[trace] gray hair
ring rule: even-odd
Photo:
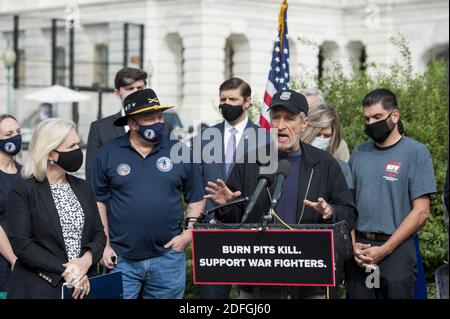
[[[310,96],[314,96],[318,98],[319,100],[318,104],[324,104],[325,102],[324,94],[323,93],[320,89],[316,88],[307,88],[300,91],[300,93],[304,95],[306,97]]]

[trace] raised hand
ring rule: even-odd
[[[209,185],[205,189],[208,193],[208,195],[205,195],[204,198],[213,200],[216,204],[222,205],[230,202],[237,198],[241,195],[241,191],[232,192],[221,179],[217,179],[216,183],[209,181],[207,185]]]

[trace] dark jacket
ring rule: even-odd
[[[61,298],[61,288],[64,281],[61,275],[65,269],[62,265],[68,261],[59,217],[47,178],[43,182],[39,182],[33,178],[27,180],[20,178],[14,182],[9,193],[7,209],[7,230],[14,252],[18,258],[13,271],[8,294],[8,298]],[[85,215],[84,226],[81,242],[81,256],[88,250],[92,251],[93,265],[87,274],[92,275],[96,265],[102,257],[106,239],[93,192],[87,182],[71,175],[67,175],[68,182],[79,201]]]
[[[112,115],[98,120],[91,123],[87,143],[85,169],[86,174],[85,175],[87,181],[90,181],[91,176],[92,172],[92,166],[94,162],[96,155],[97,150],[104,144],[109,141],[126,133],[125,128],[114,125],[114,121],[122,116],[120,111]],[[164,127],[164,134],[170,137],[170,133],[172,130],[172,126],[170,123],[166,123]]]
[[[121,117],[121,111],[117,113],[112,115],[98,120],[91,123],[87,142],[86,157],[85,165],[86,177],[86,181],[90,179],[92,172],[92,165],[93,165],[97,150],[105,143],[110,140],[126,133],[124,127],[118,127],[113,124],[115,120]]]
[[[330,224],[345,220],[353,229],[356,223],[357,213],[353,198],[338,162],[328,153],[307,144],[301,144],[300,174],[297,201],[297,223],[306,224]],[[260,163],[239,163],[235,165],[226,183],[232,191],[241,191],[243,197],[250,197],[257,187],[260,167]],[[278,286],[238,286],[242,290],[252,293],[255,298],[286,298],[289,289],[292,298],[297,299],[323,294],[324,290],[320,287],[298,287],[282,288]],[[220,221],[226,223],[240,223],[247,204],[245,203],[228,207],[217,212],[215,217]],[[252,213],[248,216],[247,223],[261,223],[263,215],[270,210],[270,201],[268,193],[263,190]],[[333,207],[334,215],[329,221],[323,220],[321,214],[308,206],[304,205],[303,200],[317,201],[318,197],[322,197]],[[340,283],[343,263],[335,265],[340,270],[336,275]],[[269,192],[273,194],[273,182]]]
[[[210,181],[216,182],[217,178],[226,181],[228,176],[225,175],[225,163],[224,157],[225,155],[223,142],[224,130],[225,124],[222,122],[212,127],[218,129],[220,132],[220,141],[222,160],[217,163],[205,163],[203,160],[201,167],[204,180],[204,186],[206,186],[207,182]],[[240,154],[238,150],[241,148],[243,153],[247,153],[250,146],[246,141],[245,131],[249,129],[254,130],[256,139],[255,144],[259,141],[259,131],[260,127],[255,124],[249,119],[244,131],[244,135],[241,139],[237,147],[236,153]],[[206,209],[210,209],[214,207],[214,204],[210,200],[206,200]],[[212,141],[209,140],[202,140],[202,153],[204,157],[203,150],[208,143]],[[266,131],[266,140],[268,144],[269,142],[270,134]],[[257,145],[252,146],[257,148]]]
[[[353,198],[340,167],[336,160],[328,153],[307,144],[301,144],[302,152],[300,163],[300,172],[298,202],[297,221],[303,224],[321,224],[326,223],[318,212],[308,206],[304,205],[303,200],[317,201],[318,197],[322,197],[333,207],[334,213],[334,217],[327,223],[345,221],[353,228],[356,222],[357,214]],[[236,164],[227,181],[228,186],[232,191],[240,190],[243,197],[252,195],[258,183],[259,171],[260,165],[256,163],[245,163],[241,164]],[[260,223],[262,216],[268,212],[270,207],[270,201],[267,192],[262,192],[253,212],[248,216],[247,223]],[[239,223],[245,210],[246,204],[237,205],[221,210],[218,215],[219,220],[226,223]],[[271,191],[273,193],[273,184]]]

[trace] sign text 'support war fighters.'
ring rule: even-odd
[[[200,231],[194,232],[194,278],[197,283],[261,283],[285,285],[317,285],[326,286],[334,284],[333,262],[333,246],[332,233],[328,230],[306,231],[298,230],[294,231],[268,231],[264,232],[252,231]]]

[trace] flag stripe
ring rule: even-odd
[[[270,130],[270,125],[266,118],[262,117],[260,117],[260,126],[268,130]]]
[[[270,120],[269,115],[267,111],[272,101],[272,97],[277,92],[289,88],[289,81],[290,77],[289,70],[289,43],[287,34],[288,30],[287,25],[287,11],[288,5],[287,0],[283,0],[281,6],[279,14],[277,26],[278,32],[278,36],[273,48],[272,59],[263,101],[260,112],[260,125],[269,130],[270,128],[269,124]]]
[[[270,106],[272,100],[272,96],[270,95],[266,92],[265,93],[264,99],[264,103],[266,106]]]

